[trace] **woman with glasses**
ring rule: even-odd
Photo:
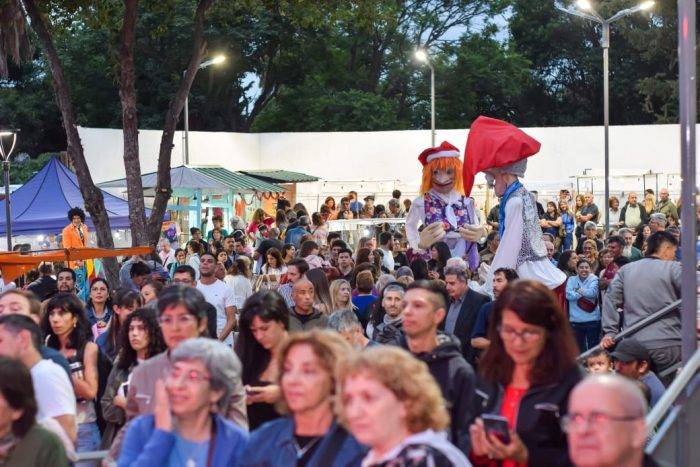
[[[208,335],[207,326],[207,304],[202,293],[195,288],[175,285],[164,288],[158,300],[158,319],[167,350],[139,364],[132,373],[127,395],[126,410],[127,421],[138,415],[150,414],[154,412],[155,404],[156,384],[172,367],[172,354],[184,340]],[[237,423],[240,427],[247,428],[247,422],[245,404],[245,392],[238,376],[234,382],[233,395],[223,415]]]
[[[359,466],[366,450],[337,421],[333,409],[334,399],[339,389],[336,373],[338,367],[352,351],[346,341],[335,332],[314,330],[309,332],[292,333],[278,351],[277,381],[280,389],[281,399],[277,407],[288,415],[263,425],[252,433],[247,451],[243,457],[241,466],[304,466],[308,467]]]
[[[486,423],[480,416],[470,428],[472,447],[471,458],[474,465],[490,466],[502,461],[504,465],[558,466],[571,465],[567,451],[567,439],[560,426],[560,418],[566,414],[568,397],[572,389],[582,378],[582,373],[576,362],[577,348],[567,317],[559,305],[556,296],[540,282],[521,280],[508,285],[495,302],[488,330],[490,345],[480,360],[479,371],[483,380],[481,400],[477,405],[481,414],[495,415],[508,424],[507,433],[498,434],[492,423]]]
[[[240,363],[227,345],[206,337],[184,340],[172,353],[170,368],[156,384],[153,414],[138,417],[131,422],[125,436],[117,466],[183,466],[187,467],[237,465],[247,443],[248,433],[223,416],[235,389],[235,381],[240,380]]]

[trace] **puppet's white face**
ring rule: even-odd
[[[455,182],[455,170],[450,168],[445,170],[438,169],[434,169],[432,173],[432,189],[442,194],[447,194],[453,190]]]

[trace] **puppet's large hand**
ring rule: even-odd
[[[459,232],[463,239],[467,241],[474,242],[478,242],[484,237],[486,233],[484,227],[475,223],[474,225],[468,225],[462,228],[459,228]]]
[[[423,229],[419,234],[419,248],[423,250],[427,250],[435,243],[441,241],[445,237],[446,233],[443,226],[442,222],[434,222]]]

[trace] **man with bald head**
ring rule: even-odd
[[[647,213],[643,205],[639,204],[637,194],[631,191],[628,195],[628,201],[623,207],[620,212],[620,223],[621,221],[626,228],[635,229],[640,225],[648,223],[650,213]]]
[[[314,328],[324,328],[328,327],[328,317],[313,307],[315,295],[313,284],[303,276],[293,284],[292,291],[292,297],[295,305],[290,310],[289,331],[302,331]]]
[[[667,188],[661,188],[659,191],[659,200],[656,205],[655,210],[656,212],[661,213],[668,217],[672,218],[677,225],[679,219],[677,206],[670,200],[669,192]]]
[[[647,438],[647,429],[644,418],[647,411],[647,403],[639,387],[632,380],[613,374],[596,374],[586,378],[576,386],[570,395],[568,413],[564,419],[564,427],[568,437],[570,459],[576,467],[643,467],[656,465],[653,460],[645,455],[644,450]]]

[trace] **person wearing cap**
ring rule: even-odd
[[[466,257],[471,271],[477,270],[479,263],[478,247],[475,242],[483,236],[483,228],[479,225],[473,201],[463,194],[463,179],[459,176],[462,169],[459,149],[445,141],[438,146],[424,150],[419,156],[419,160],[423,167],[420,194],[412,203],[406,219],[406,233],[409,244],[414,251],[427,251],[436,242],[443,241],[447,244],[453,257]],[[419,234],[418,228],[422,223],[425,227]]]
[[[506,122],[488,117],[480,116],[473,122],[468,136],[463,174],[465,193],[468,197],[472,189],[477,172],[484,172],[487,181],[500,199],[499,208],[499,228],[500,242],[494,258],[485,285],[485,291],[492,295],[492,272],[502,268],[515,269],[521,279],[537,280],[549,288],[556,291],[562,306],[566,305],[565,290],[566,275],[549,261],[543,240],[534,196],[520,183],[519,178],[524,176],[527,165],[527,158],[540,151],[540,143],[516,127]]]
[[[635,338],[626,338],[617,345],[611,355],[614,361],[614,368],[616,373],[633,380],[642,382],[649,388],[650,398],[649,404],[652,408],[664,394],[665,388],[663,384],[652,370],[649,353],[645,347]]]

